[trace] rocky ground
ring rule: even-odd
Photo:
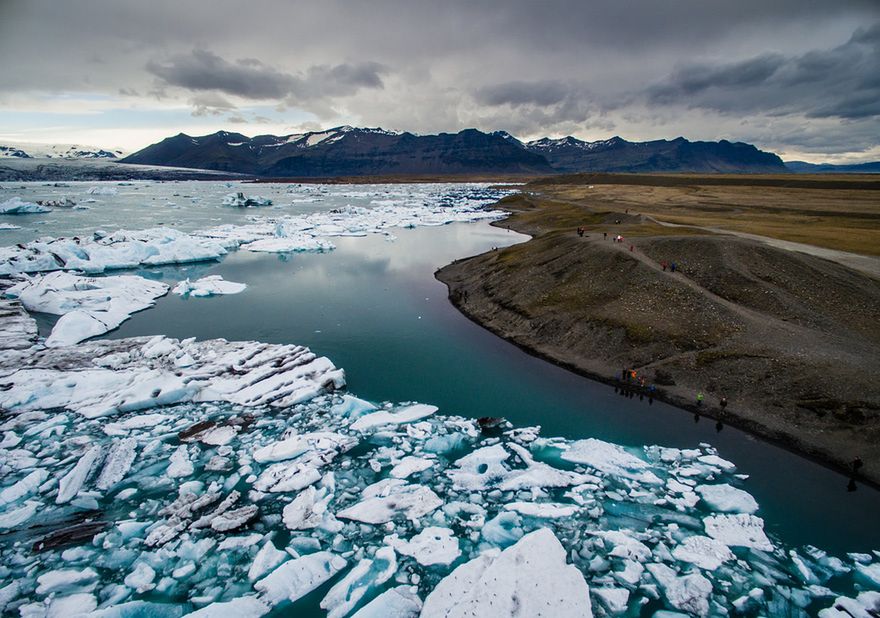
[[[498,224],[533,236],[532,241],[456,262],[438,271],[437,277],[449,286],[451,300],[470,318],[528,350],[585,375],[608,382],[618,381],[622,368],[632,368],[656,386],[658,398],[727,422],[847,471],[857,457],[865,463],[858,475],[869,482],[880,483],[880,381],[875,373],[880,361],[880,280],[816,256],[780,249],[757,241],[695,230],[664,228],[631,211],[615,212],[585,202],[560,201],[534,192],[508,198],[501,204],[514,214]],[[675,274],[660,264],[676,262]],[[697,407],[697,393],[704,393],[704,402]],[[621,244],[611,240],[619,233],[625,237]],[[586,229],[582,237],[575,231],[579,224]],[[730,402],[724,409],[719,405],[722,396]]]

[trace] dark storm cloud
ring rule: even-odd
[[[165,62],[149,61],[146,66],[147,70],[168,85],[195,91],[214,91],[249,99],[266,100],[280,100],[289,97],[305,100],[330,96],[344,96],[353,94],[362,88],[383,88],[381,74],[388,69],[375,61],[355,64],[324,65],[311,67],[302,75],[291,75],[272,68],[253,58],[246,58],[231,62],[210,51],[195,48],[190,54],[177,55]]]
[[[664,80],[646,91],[650,103],[665,105],[682,104],[692,108],[706,108],[729,114],[760,111],[770,113],[800,113],[813,118],[832,117],[844,119],[880,116],[880,21],[867,28],[859,28],[846,43],[832,48],[812,50],[800,55],[765,54],[733,63],[709,64],[692,64],[679,67]]]
[[[261,99],[280,99],[287,95],[294,86],[296,80],[291,76],[262,65],[259,61],[247,60],[231,63],[210,51],[195,49],[190,54],[173,56],[166,64],[150,60],[146,67],[148,71],[163,80],[166,84],[192,90],[214,90],[246,98]]]
[[[515,81],[481,87],[476,91],[475,97],[478,102],[491,106],[506,105],[516,106],[529,105],[540,105],[544,106],[558,104],[571,94],[571,85],[565,82],[557,80],[535,82]]]

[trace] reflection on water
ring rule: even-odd
[[[183,267],[143,269],[139,274],[171,281],[214,274],[249,285],[243,294],[206,299],[166,296],[154,308],[136,315],[110,336],[122,337],[160,333],[175,337],[221,338],[305,344],[346,370],[350,392],[375,401],[419,401],[438,405],[445,414],[504,417],[519,425],[542,425],[542,435],[579,438],[592,436],[627,445],[659,444],[684,448],[708,441],[750,477],[744,487],[757,498],[768,530],[792,545],[813,544],[837,553],[880,547],[880,534],[874,520],[880,509],[880,492],[864,487],[847,492],[847,478],[718,423],[696,417],[650,399],[622,396],[612,388],[577,376],[528,355],[467,320],[448,303],[445,287],[433,278],[433,271],[452,260],[525,239],[519,235],[484,224],[453,224],[442,227],[397,231],[394,243],[379,237],[333,239],[338,249],[330,253],[269,256],[240,251],[220,262]]]

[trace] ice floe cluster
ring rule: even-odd
[[[134,231],[120,230],[110,233],[97,232],[90,237],[41,238],[25,244],[0,248],[0,275],[61,270],[76,270],[91,274],[117,269],[185,263],[220,259],[230,250],[242,248],[253,251],[270,252],[326,251],[335,248],[329,238],[339,236],[389,235],[392,228],[444,225],[448,223],[502,218],[505,213],[484,209],[490,199],[469,199],[450,203],[438,198],[433,201],[405,205],[379,204],[369,208],[352,206],[300,216],[266,217],[253,217],[251,224],[239,225],[227,224],[187,234],[171,228],[154,228]]]
[[[766,532],[755,501],[743,488],[744,478],[712,449],[628,448],[594,439],[574,441],[541,437],[539,428],[515,428],[504,422],[441,415],[435,406],[413,403],[377,405],[344,393],[342,372],[302,347],[219,341],[197,342],[156,337],[92,342],[61,348],[8,349],[2,354],[0,404],[7,411],[0,423],[0,613],[26,616],[73,615],[258,616],[277,610],[319,606],[330,616],[449,616],[772,615],[871,616],[880,603],[880,554],[852,554],[841,560],[813,547],[785,548]]]

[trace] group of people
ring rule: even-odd
[[[669,262],[665,260],[661,260],[660,264],[663,269],[663,272],[667,270],[668,267],[671,272],[676,272],[677,266],[675,262]]]

